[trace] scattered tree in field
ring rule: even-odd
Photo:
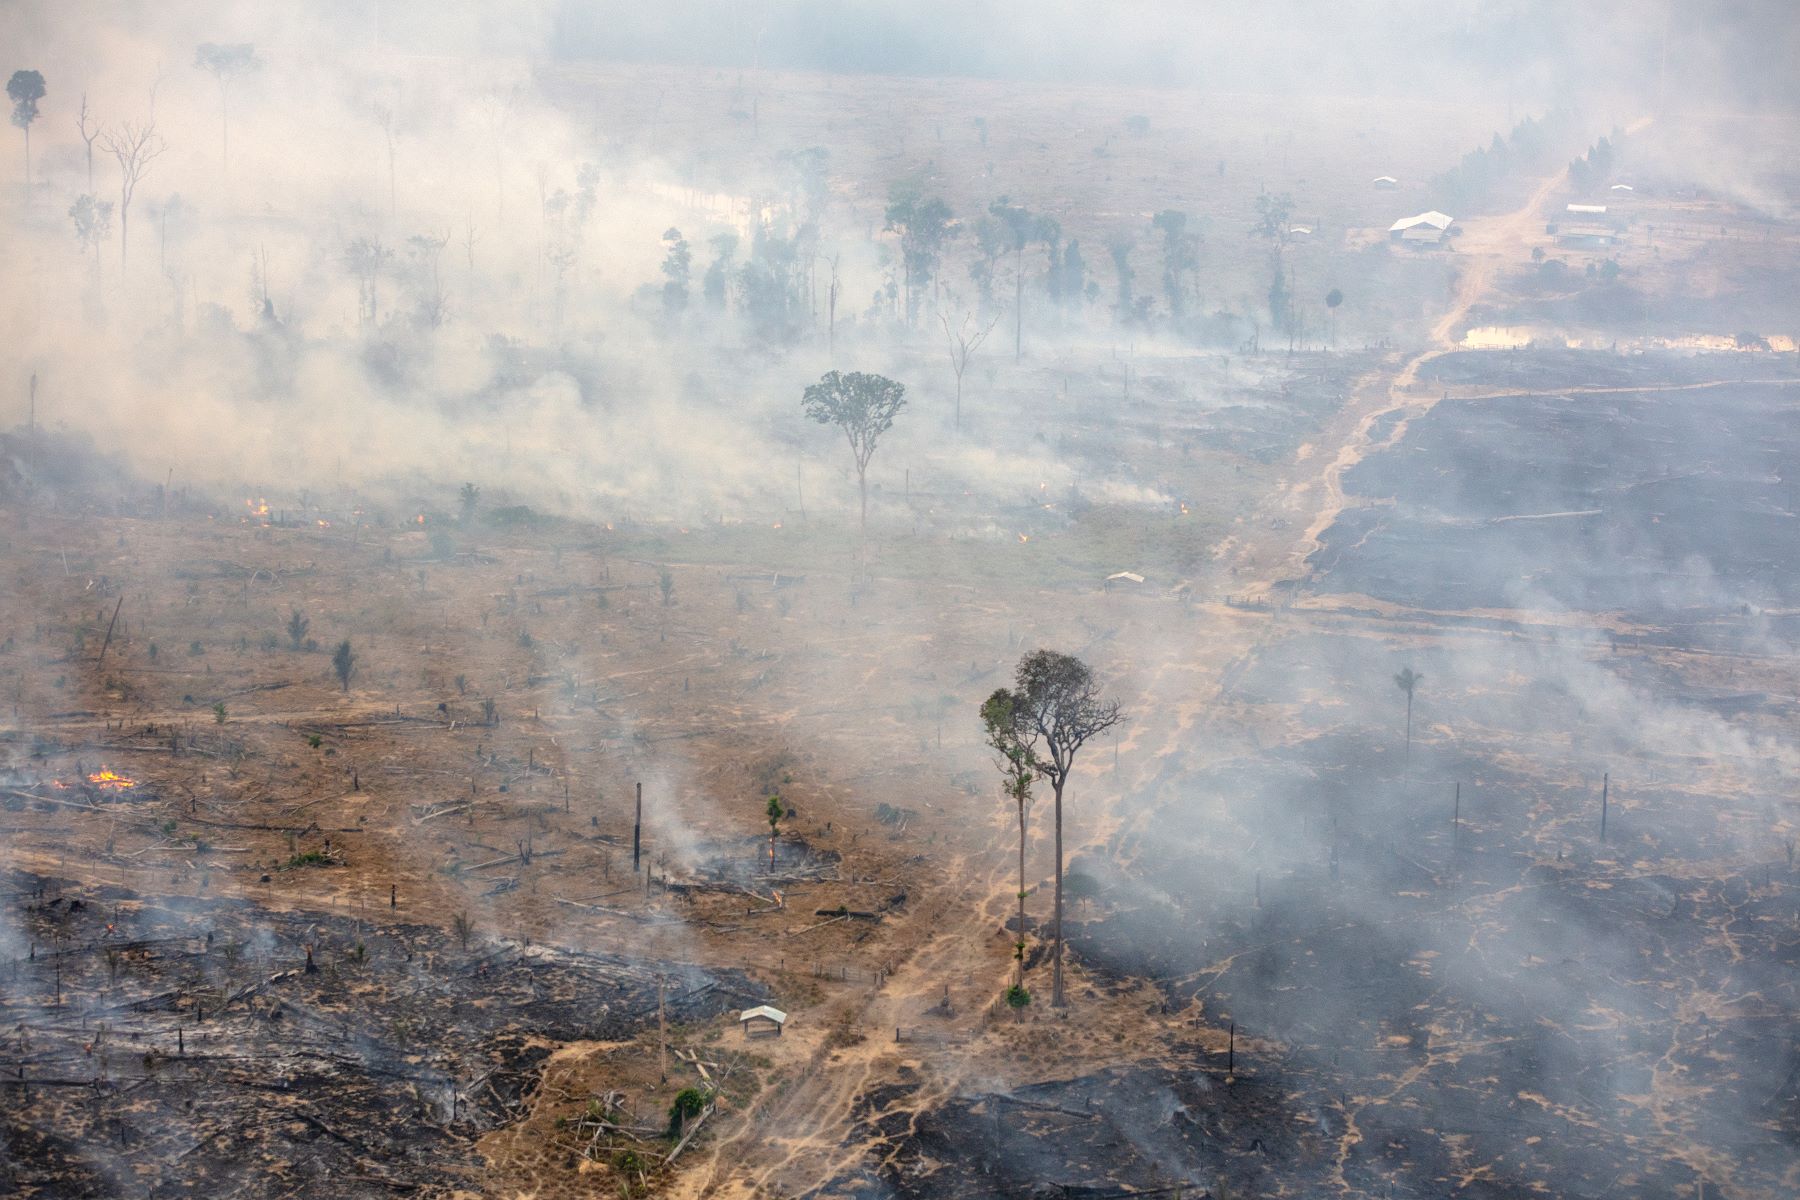
[[[194,66],[213,75],[219,90],[221,125],[221,167],[228,167],[228,96],[231,85],[239,78],[260,69],[262,62],[256,55],[254,44],[225,44],[203,43],[196,47]]]
[[[293,609],[286,625],[286,629],[292,648],[297,651],[304,648],[305,641],[310,628],[310,621],[299,609]]]
[[[1018,850],[1017,931],[1014,941],[1015,975],[1013,989],[1023,993],[1027,891],[1025,865],[1028,814],[1033,782],[1039,771],[1032,749],[1034,733],[1026,725],[1013,692],[1003,688],[995,691],[981,706],[980,713],[986,742],[996,755],[995,763],[1002,775],[1003,793],[1015,805],[1019,836]]]
[[[458,494],[460,510],[460,520],[465,527],[473,524],[476,515],[480,494],[480,488],[471,482],[465,482],[461,487]]]
[[[963,393],[963,378],[970,361],[997,325],[999,317],[997,313],[983,325],[973,311],[964,311],[956,323],[952,324],[949,314],[940,310],[938,315],[946,337],[948,355],[955,382],[954,428],[960,431],[960,415]]]
[[[662,603],[665,608],[671,606],[675,589],[675,581],[671,571],[666,566],[659,568],[658,585]]]
[[[663,309],[671,317],[686,310],[689,300],[689,285],[692,257],[689,245],[678,228],[671,227],[661,236],[666,250],[661,269],[665,281],[661,293]]]
[[[769,861],[771,872],[774,868],[779,824],[785,813],[783,802],[778,794],[768,796],[765,807],[765,814],[770,828]]]
[[[733,259],[740,239],[736,233],[727,231],[713,235],[709,240],[714,252],[714,257],[707,269],[702,281],[703,296],[707,304],[714,309],[723,310],[727,305],[730,280],[733,268]]]
[[[1004,196],[990,204],[989,214],[998,223],[997,230],[1003,231],[1002,244],[1014,254],[1015,278],[1015,363],[1022,358],[1023,267],[1022,262],[1023,250],[1034,241],[1060,238],[1060,230],[1053,221],[1038,217],[1022,206],[1011,203],[1008,197]]]
[[[1188,214],[1169,208],[1152,217],[1152,225],[1163,235],[1163,285],[1171,319],[1179,323],[1185,315],[1187,298],[1186,283],[1188,277],[1197,274],[1199,262],[1199,236],[1188,231]]]
[[[482,707],[484,723],[490,726],[498,725],[498,709],[496,701],[491,698],[483,698]]]
[[[903,385],[880,375],[831,371],[822,377],[819,383],[808,386],[802,396],[805,414],[822,425],[836,425],[845,435],[853,456],[859,484],[861,534],[866,541],[867,491],[866,475],[868,464],[882,435],[890,429],[896,416],[905,404]]]
[[[710,1099],[709,1093],[697,1088],[685,1088],[677,1094],[670,1106],[669,1115],[670,1120],[668,1134],[671,1139],[679,1138],[685,1122],[701,1113]]]
[[[1335,312],[1342,305],[1344,297],[1340,289],[1333,288],[1328,291],[1324,301],[1328,312],[1331,325],[1329,336],[1331,343],[1335,346]]]
[[[359,288],[359,320],[371,324],[378,321],[378,289],[380,276],[394,255],[377,237],[358,237],[347,246],[343,255],[344,265],[357,280]]]
[[[349,640],[345,639],[339,643],[332,656],[332,667],[343,691],[347,693],[349,682],[355,670],[357,657]]]
[[[1415,673],[1408,665],[1393,677],[1395,685],[1406,695],[1406,719],[1405,732],[1406,757],[1410,761],[1410,743],[1414,692],[1416,687],[1424,678],[1422,674]]]
[[[93,195],[85,194],[77,197],[69,210],[69,215],[73,222],[77,241],[84,251],[91,251],[94,259],[94,269],[98,273],[100,261],[99,251],[102,244],[109,235],[114,206],[112,201],[98,201]]]
[[[1066,1003],[1063,981],[1063,797],[1077,754],[1089,740],[1124,720],[1118,702],[1104,699],[1090,669],[1076,657],[1042,649],[1025,656],[1018,665],[1009,701],[1013,711],[1010,736],[1018,739],[1034,771],[1051,784],[1054,800],[1054,889],[1052,1006],[1061,1007]]]
[[[1292,196],[1287,193],[1274,194],[1264,193],[1256,198],[1257,221],[1254,229],[1258,235],[1277,245],[1285,244],[1288,239],[1294,203]]]
[[[1292,327],[1293,303],[1289,288],[1286,267],[1279,250],[1271,250],[1270,255],[1271,280],[1268,292],[1268,305],[1272,321],[1277,330],[1288,330]]]
[[[885,231],[899,234],[906,322],[910,325],[916,320],[921,296],[936,277],[944,246],[952,226],[953,213],[941,198],[924,196],[917,181],[904,179],[891,186],[885,217]]]
[[[1128,237],[1121,235],[1109,240],[1108,247],[1114,264],[1116,284],[1114,310],[1115,320],[1122,324],[1131,324],[1138,316],[1139,306],[1133,295],[1134,271],[1130,263],[1130,256],[1134,246]]]
[[[452,923],[453,931],[462,950],[466,952],[474,930],[472,922],[465,912],[459,912],[454,915]]]
[[[12,73],[7,86],[7,94],[13,105],[11,120],[14,125],[22,130],[24,137],[25,167],[27,196],[31,188],[30,128],[39,115],[39,103],[47,93],[44,78],[37,70],[22,69]]]
[[[449,316],[447,296],[442,284],[441,267],[442,254],[450,239],[449,230],[439,233],[414,234],[407,239],[406,246],[414,271],[415,305],[415,319],[420,328],[439,329]]]
[[[167,151],[167,142],[156,130],[154,119],[140,122],[123,121],[116,127],[106,129],[99,138],[102,149],[114,157],[120,171],[120,197],[118,210],[121,236],[121,269],[125,266],[128,256],[129,213],[136,190],[155,160]]]

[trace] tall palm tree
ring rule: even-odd
[[[1393,677],[1396,686],[1405,693],[1407,702],[1406,715],[1406,759],[1410,763],[1410,751],[1413,699],[1416,686],[1423,680],[1424,675],[1414,672],[1408,665]]]

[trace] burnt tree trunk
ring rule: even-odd
[[[1065,1007],[1063,965],[1063,893],[1064,875],[1062,795],[1064,780],[1059,777],[1053,782],[1054,798],[1054,846],[1055,866],[1054,887],[1052,1007]]]

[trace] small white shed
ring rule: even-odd
[[[765,1004],[741,1011],[738,1020],[746,1037],[755,1037],[780,1036],[789,1016],[781,1010]]]

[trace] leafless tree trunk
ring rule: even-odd
[[[101,147],[114,157],[120,171],[121,271],[125,269],[128,256],[128,235],[130,206],[137,187],[155,160],[167,150],[167,142],[156,130],[154,118],[143,122],[123,121],[117,128],[107,129],[100,136]]]
[[[97,123],[90,128],[89,123],[89,113],[86,95],[82,93],[77,121],[78,130],[84,142],[86,155],[87,181],[89,194],[93,194],[93,148],[95,139],[99,136],[102,130]]]
[[[996,326],[999,318],[998,313],[985,325],[971,331],[971,323],[975,321],[975,314],[965,311],[954,330],[947,316],[941,309],[938,314],[947,339],[949,359],[955,382],[954,428],[960,432],[960,415],[964,374],[972,357]]]

